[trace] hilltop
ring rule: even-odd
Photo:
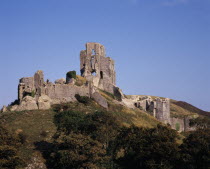
[[[55,123],[55,116],[60,113],[69,111],[86,114],[93,114],[97,112],[105,112],[110,113],[117,119],[116,123],[118,123],[122,126],[128,127],[132,125],[140,127],[149,128],[153,128],[162,123],[147,112],[138,108],[132,109],[120,104],[114,96],[108,93],[101,91],[101,93],[106,99],[108,103],[108,109],[103,107],[93,100],[88,98],[82,99],[84,100],[79,99],[79,101],[53,105],[51,109],[47,110],[28,110],[17,112],[16,111],[10,112],[5,112],[0,114],[0,123],[4,126],[11,132],[17,135],[21,135],[24,142],[20,149],[20,155],[23,160],[29,165],[30,164],[34,166],[45,166],[46,159],[43,156],[43,152],[47,151],[48,148],[50,148],[50,143],[53,143],[54,137],[57,131]],[[173,114],[181,117],[188,116],[200,117],[203,115],[200,115],[203,111],[191,106],[195,109],[192,110],[188,103],[180,105],[176,104],[181,102],[174,100],[171,104]],[[181,140],[178,142],[182,142]],[[183,136],[179,137],[182,138]]]
[[[77,161],[83,160],[83,162],[77,162],[84,164],[94,169],[92,165],[103,166],[98,164],[98,160],[101,161],[105,160],[110,165],[114,165],[113,154],[109,154],[115,150],[112,145],[119,141],[118,136],[125,130],[139,131],[147,138],[147,131],[151,138],[157,135],[152,132],[166,132],[167,136],[160,134],[158,140],[170,140],[175,148],[182,143],[187,132],[194,131],[199,128],[209,128],[210,122],[210,113],[201,110],[185,102],[173,100],[168,98],[142,95],[125,95],[121,89],[116,84],[116,75],[114,62],[110,57],[106,57],[104,46],[98,43],[86,43],[86,50],[80,51],[80,76],[73,70],[66,73],[66,78],[57,79],[54,83],[44,79],[44,75],[43,71],[39,70],[31,77],[24,77],[20,79],[18,87],[18,99],[8,106],[3,107],[0,117],[0,127],[5,128],[1,131],[7,131],[13,136],[17,143],[16,150],[12,154],[18,153],[17,156],[24,161],[26,168],[49,168],[61,165],[62,162],[66,160],[65,164],[70,161],[65,159],[65,149],[69,145],[68,140],[75,146],[82,148],[81,152],[77,154],[77,148],[72,156]],[[60,159],[58,164],[53,162],[56,158]],[[93,158],[91,163],[87,163],[89,157]],[[80,155],[87,152],[91,154],[80,156]],[[78,156],[77,159],[74,155],[75,152]],[[126,132],[124,138],[128,137]],[[99,158],[102,154],[104,158]],[[59,154],[61,150],[63,154]],[[83,150],[84,147],[88,149]]]

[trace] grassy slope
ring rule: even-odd
[[[8,129],[13,133],[17,133],[15,134],[22,133],[26,138],[26,142],[20,147],[21,151],[21,158],[26,161],[30,161],[32,156],[37,156],[37,155],[43,160],[41,157],[40,153],[36,148],[35,143],[38,142],[45,140],[46,141],[51,141],[54,134],[56,130],[56,128],[53,122],[53,117],[54,119],[55,112],[50,110],[44,110],[40,111],[38,110],[34,110],[32,111],[11,112],[9,112],[0,114],[0,123],[1,123]],[[47,133],[45,137],[41,135],[43,131]]]
[[[0,113],[0,121],[5,127],[11,131],[16,134],[21,133],[26,136],[27,140],[21,148],[20,146],[21,152],[21,158],[29,162],[32,156],[38,156],[44,163],[44,160],[41,155],[39,150],[36,150],[36,142],[46,141],[50,143],[53,141],[52,137],[56,131],[56,127],[53,122],[54,116],[56,112],[60,109],[64,110],[81,111],[85,113],[93,113],[97,111],[108,111],[96,103],[96,102],[92,101],[86,105],[77,102],[58,105],[53,106],[53,109],[49,110],[35,110],[31,111],[11,112]],[[142,111],[137,109],[133,110],[127,108],[119,104],[115,104],[114,99],[109,96],[105,94],[107,98],[109,97],[108,103],[109,105],[109,111],[113,113],[121,123],[123,125],[128,126],[133,124],[138,126],[147,127],[154,127],[159,123],[156,119]],[[41,135],[43,132],[47,133],[46,136]]]
[[[173,104],[182,108],[190,112],[191,112],[204,116],[210,117],[210,112],[207,112],[200,109],[186,102],[180,101],[173,101]]]
[[[41,155],[39,150],[36,150],[35,142],[46,141],[50,142],[53,141],[52,137],[56,131],[56,127],[53,122],[54,114],[55,116],[56,111],[67,110],[77,111],[81,111],[87,114],[89,113],[93,113],[97,111],[108,111],[96,103],[96,102],[92,101],[89,104],[85,105],[81,103],[76,102],[72,103],[68,103],[59,105],[55,105],[52,110],[38,110],[30,111],[14,112],[0,113],[0,123],[4,123],[2,124],[11,131],[15,133],[22,133],[27,136],[27,140],[25,144],[21,147],[21,156],[23,160],[30,161],[31,156],[39,156],[44,163],[44,160]],[[156,126],[159,122],[153,117],[149,115],[143,111],[139,109],[130,109],[120,104],[115,100],[113,95],[102,91],[100,91],[103,96],[107,99],[109,107],[109,111],[113,113],[121,123],[123,125],[128,126],[133,124],[137,126],[146,127],[152,127]],[[179,117],[196,115],[196,113],[201,114],[200,111],[193,106],[186,103],[182,103],[172,100],[171,103],[171,110],[172,116]],[[44,136],[41,134],[44,131],[48,135]]]

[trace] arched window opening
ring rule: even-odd
[[[104,72],[100,71],[100,78],[103,79],[103,73]]]
[[[94,49],[92,49],[92,54],[90,55],[96,55],[96,53]]]

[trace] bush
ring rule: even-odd
[[[115,161],[118,163],[121,168],[128,169],[130,168],[135,169],[143,168],[146,169],[171,169],[173,168],[178,157],[178,145],[176,142],[177,137],[178,137],[176,132],[164,126],[159,125],[155,128],[140,128],[133,126],[129,128],[122,128],[116,139],[113,153]]]
[[[180,124],[178,123],[176,123],[176,130],[179,131],[180,129]]]
[[[70,71],[69,72],[68,71],[66,75],[68,78],[72,78],[76,79],[76,71]]]
[[[84,85],[87,81],[86,80],[84,77],[78,75],[77,74],[76,79],[75,85],[80,86]]]
[[[36,92],[33,90],[31,93],[31,97],[35,97]]]
[[[24,166],[24,162],[19,156],[19,150],[18,150],[20,146],[20,141],[15,135],[10,133],[7,129],[0,125],[0,168],[3,169],[3,168],[8,169],[13,169],[20,168]]]
[[[18,134],[18,136],[20,140],[21,144],[22,144],[26,143],[27,139],[28,136],[25,134],[21,132],[21,133]]]
[[[85,96],[81,96],[78,94],[76,94],[75,97],[76,98],[78,102],[85,104],[86,104],[90,103],[91,99],[89,97]]]
[[[43,130],[40,134],[42,137],[47,137],[48,133],[47,132]]]
[[[182,169],[209,169],[210,167],[210,130],[208,129],[201,129],[203,130],[198,130],[194,132],[191,133],[188,137],[184,139],[183,143],[180,147],[181,151],[180,152],[180,161],[179,168]]]

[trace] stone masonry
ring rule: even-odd
[[[92,81],[94,86],[95,86],[103,90],[107,91],[111,93],[114,93],[116,81],[116,75],[114,66],[114,62],[110,57],[106,57],[105,53],[105,49],[104,46],[98,43],[87,43],[86,46],[86,50],[82,50],[80,53],[80,64],[81,76],[85,77],[88,81]]]
[[[123,93],[116,85],[116,75],[114,61],[110,57],[106,57],[105,47],[99,43],[95,43],[91,42],[86,44],[86,49],[80,52],[80,66],[81,76],[86,80],[82,85],[76,86],[76,79],[67,76],[66,79],[62,78],[55,81],[55,83],[49,82],[49,80],[45,81],[43,72],[39,70],[35,73],[33,77],[25,77],[20,79],[18,87],[18,100],[19,104],[11,107],[10,110],[15,111],[29,110],[38,109],[49,109],[52,104],[57,104],[69,102],[76,101],[75,95],[78,94],[81,96],[85,96],[90,97],[103,107],[108,108],[107,100],[100,94],[99,90],[103,90],[107,92],[111,93],[115,95],[118,101],[117,102],[130,108],[139,108],[147,112],[152,115],[160,121],[166,124],[171,124],[173,128],[179,128],[180,132],[188,128],[187,124],[189,124],[189,119],[178,119],[170,117],[170,99],[153,98],[149,96],[145,96],[133,95],[129,98],[125,97]],[[3,111],[7,111],[6,107],[4,107]],[[177,125],[179,122],[180,126]]]
[[[53,104],[58,104],[72,101],[76,101],[75,94],[79,94],[81,96],[86,96],[91,97],[97,102],[101,105],[106,108],[108,107],[106,100],[102,97],[98,91],[98,89],[104,90],[111,93],[119,95],[121,92],[119,88],[115,86],[116,80],[116,75],[114,67],[114,61],[109,57],[105,57],[105,50],[104,46],[98,43],[86,43],[86,50],[82,50],[80,53],[80,64],[81,74],[88,82],[80,86],[75,85],[75,79],[69,79],[69,77],[58,79],[54,83],[44,80],[44,76],[43,71],[39,70],[35,73],[33,77],[27,77],[21,78],[18,87],[18,96],[19,106],[13,106],[12,110],[20,110],[29,109],[27,110],[36,109],[47,109]],[[35,102],[37,105],[36,107]]]

